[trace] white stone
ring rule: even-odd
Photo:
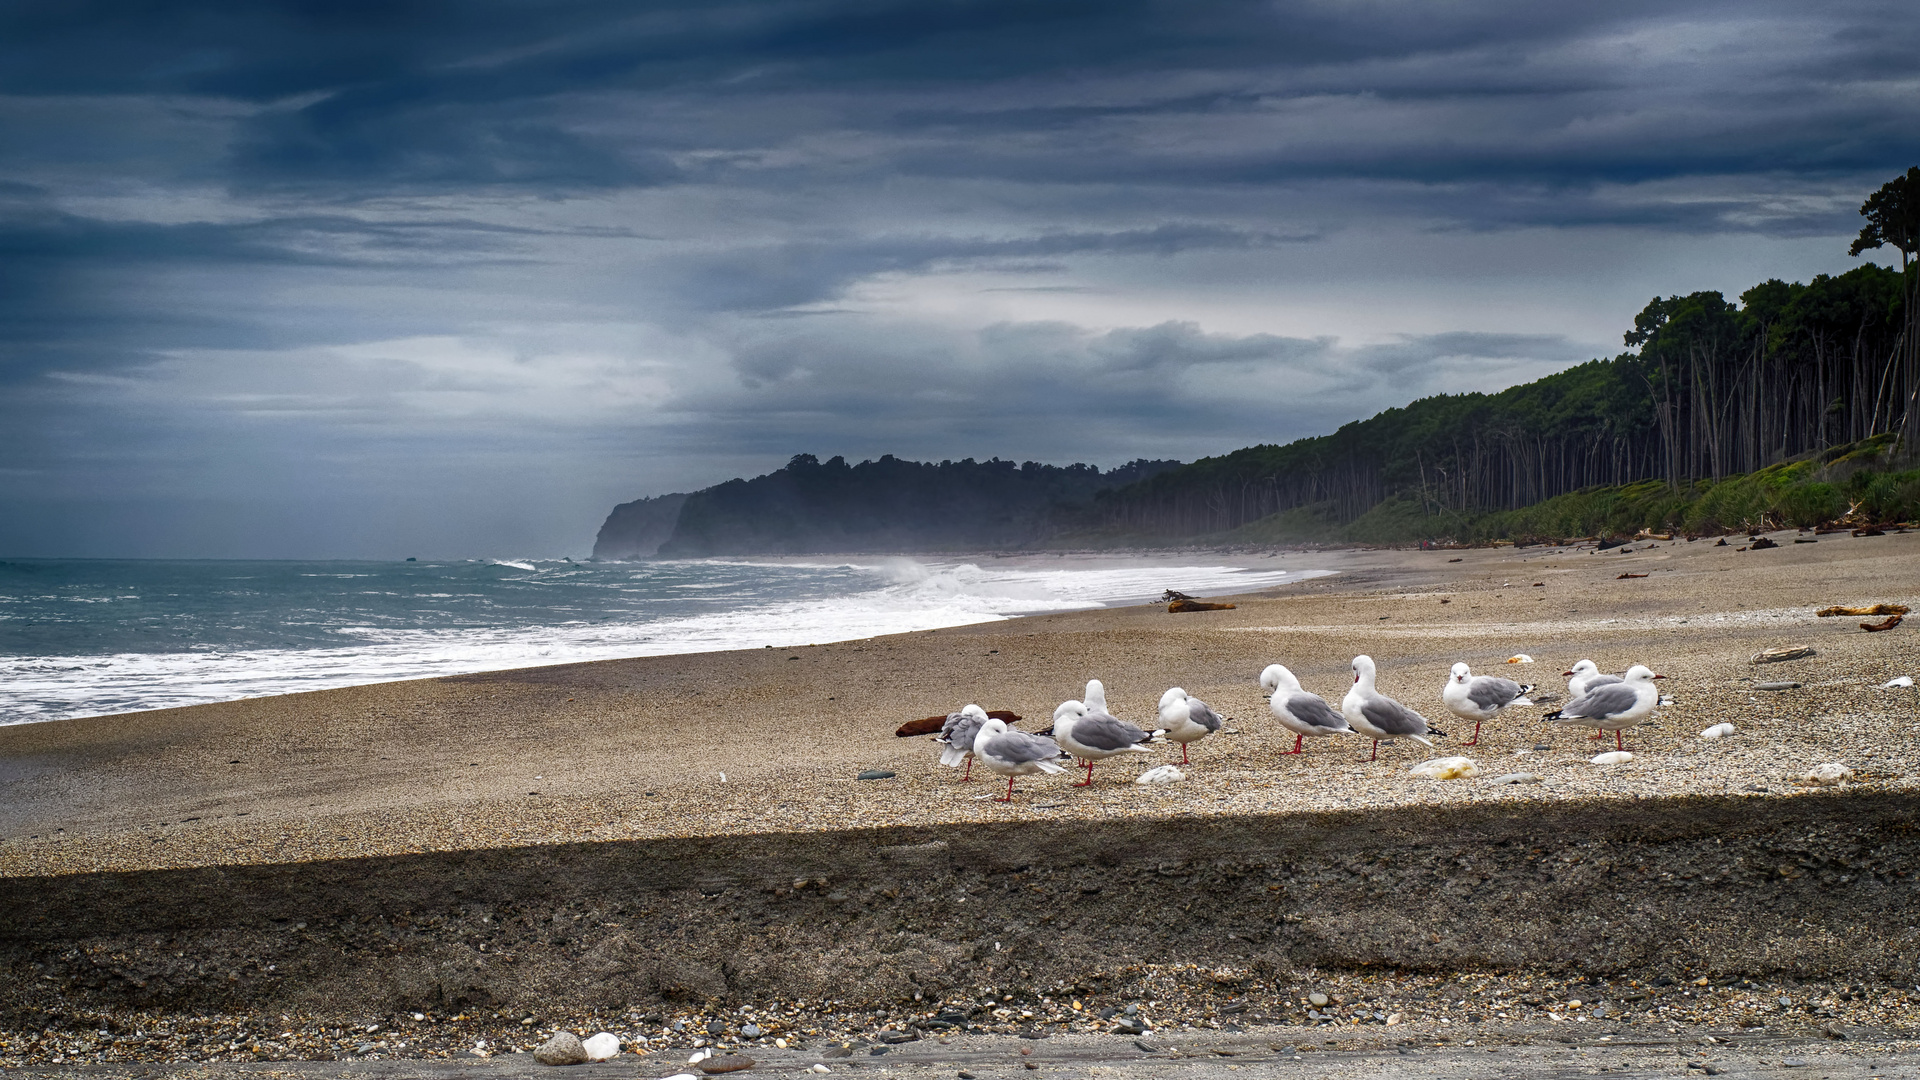
[[[1412,775],[1444,780],[1476,777],[1479,770],[1476,762],[1471,758],[1459,756],[1430,759],[1414,765],[1409,771]]]
[[[618,1056],[621,1051],[621,1044],[618,1037],[608,1032],[600,1032],[583,1041],[583,1048],[590,1061],[606,1061]]]
[[[1186,780],[1186,775],[1175,765],[1164,765],[1146,771],[1136,778],[1134,783],[1142,785],[1167,784],[1180,782]]]
[[[1625,751],[1614,751],[1600,754],[1591,759],[1591,763],[1598,765],[1611,765],[1629,763],[1634,759],[1633,753]]]
[[[1881,684],[1882,688],[1912,688],[1915,684],[1915,680],[1910,676],[1899,676]]]
[[[1737,731],[1732,723],[1723,722],[1709,727],[1701,732],[1699,737],[1703,739],[1718,739],[1731,736]]]
[[[1853,778],[1853,770],[1841,763],[1829,762],[1815,767],[1800,778],[1799,783],[1815,786],[1833,786],[1845,783]]]
[[[667,1077],[661,1079],[663,1080],[701,1080],[696,1074],[686,1073],[680,1073]]]
[[[696,1051],[688,1060],[687,1064],[696,1064],[713,1056],[713,1051],[709,1048]]]
[[[822,1074],[831,1073],[831,1069],[823,1064],[816,1063],[810,1067],[808,1071],[813,1073]]]

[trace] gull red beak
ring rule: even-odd
[[[1574,674],[1574,672],[1570,670],[1562,673],[1562,677],[1572,677]]]
[[[1660,674],[1656,674],[1651,677],[1656,680],[1660,679],[1664,679],[1666,676]]]

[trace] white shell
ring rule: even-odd
[[[1477,763],[1471,758],[1459,756],[1431,759],[1415,765],[1408,771],[1413,775],[1445,780],[1447,779],[1470,778],[1478,774]]]
[[[688,1060],[687,1064],[696,1064],[713,1056],[713,1051],[709,1048],[705,1048],[696,1051]]]
[[[1912,688],[1915,684],[1915,680],[1910,676],[1899,676],[1881,684],[1882,688]]]
[[[1737,731],[1732,723],[1723,722],[1709,727],[1701,732],[1699,737],[1703,739],[1718,739],[1731,736]]]
[[[1634,757],[1633,752],[1621,751],[1613,751],[1598,755],[1590,759],[1592,763],[1598,765],[1609,765],[1622,764],[1632,761]]]
[[[1175,765],[1163,765],[1144,772],[1135,779],[1134,783],[1142,785],[1168,784],[1184,781],[1187,776]]]
[[[1815,767],[1800,778],[1799,783],[1815,786],[1832,786],[1841,784],[1853,778],[1853,770],[1841,763],[1829,762]]]
[[[583,1041],[583,1047],[590,1061],[607,1061],[619,1055],[621,1047],[619,1037],[607,1032],[600,1032]]]
[[[1533,658],[1529,655],[1524,653],[1519,653],[1508,658],[1505,662],[1511,664],[1525,664],[1534,662]]]

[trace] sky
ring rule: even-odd
[[[1316,434],[1431,393],[1495,390],[1621,350],[1621,335],[1651,297],[1847,271],[1864,196],[1920,159],[1920,25],[1904,2],[1615,2],[1000,2],[423,0],[197,3],[22,0],[0,7],[0,556],[363,558],[582,555],[612,504],[771,471],[796,453],[1119,464],[1138,457],[1187,459]]]

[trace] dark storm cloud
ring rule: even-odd
[[[1350,2],[803,0],[791,3],[450,0],[30,3],[0,7],[0,383],[0,489],[63,493],[113,475],[126,491],[285,491],[324,471],[343,501],[394,458],[474,480],[448,500],[531,490],[589,458],[608,478],[582,501],[705,484],[759,456],[776,465],[794,451],[1098,460],[1205,454],[1317,432],[1419,394],[1507,386],[1602,352],[1648,294],[1807,274],[1812,250],[1844,251],[1863,194],[1920,157],[1919,30],[1901,4],[1629,0],[1613,4]],[[291,451],[270,478],[245,471],[281,446],[326,447],[324,465]],[[519,481],[508,450],[478,469],[474,447],[539,448]]]

